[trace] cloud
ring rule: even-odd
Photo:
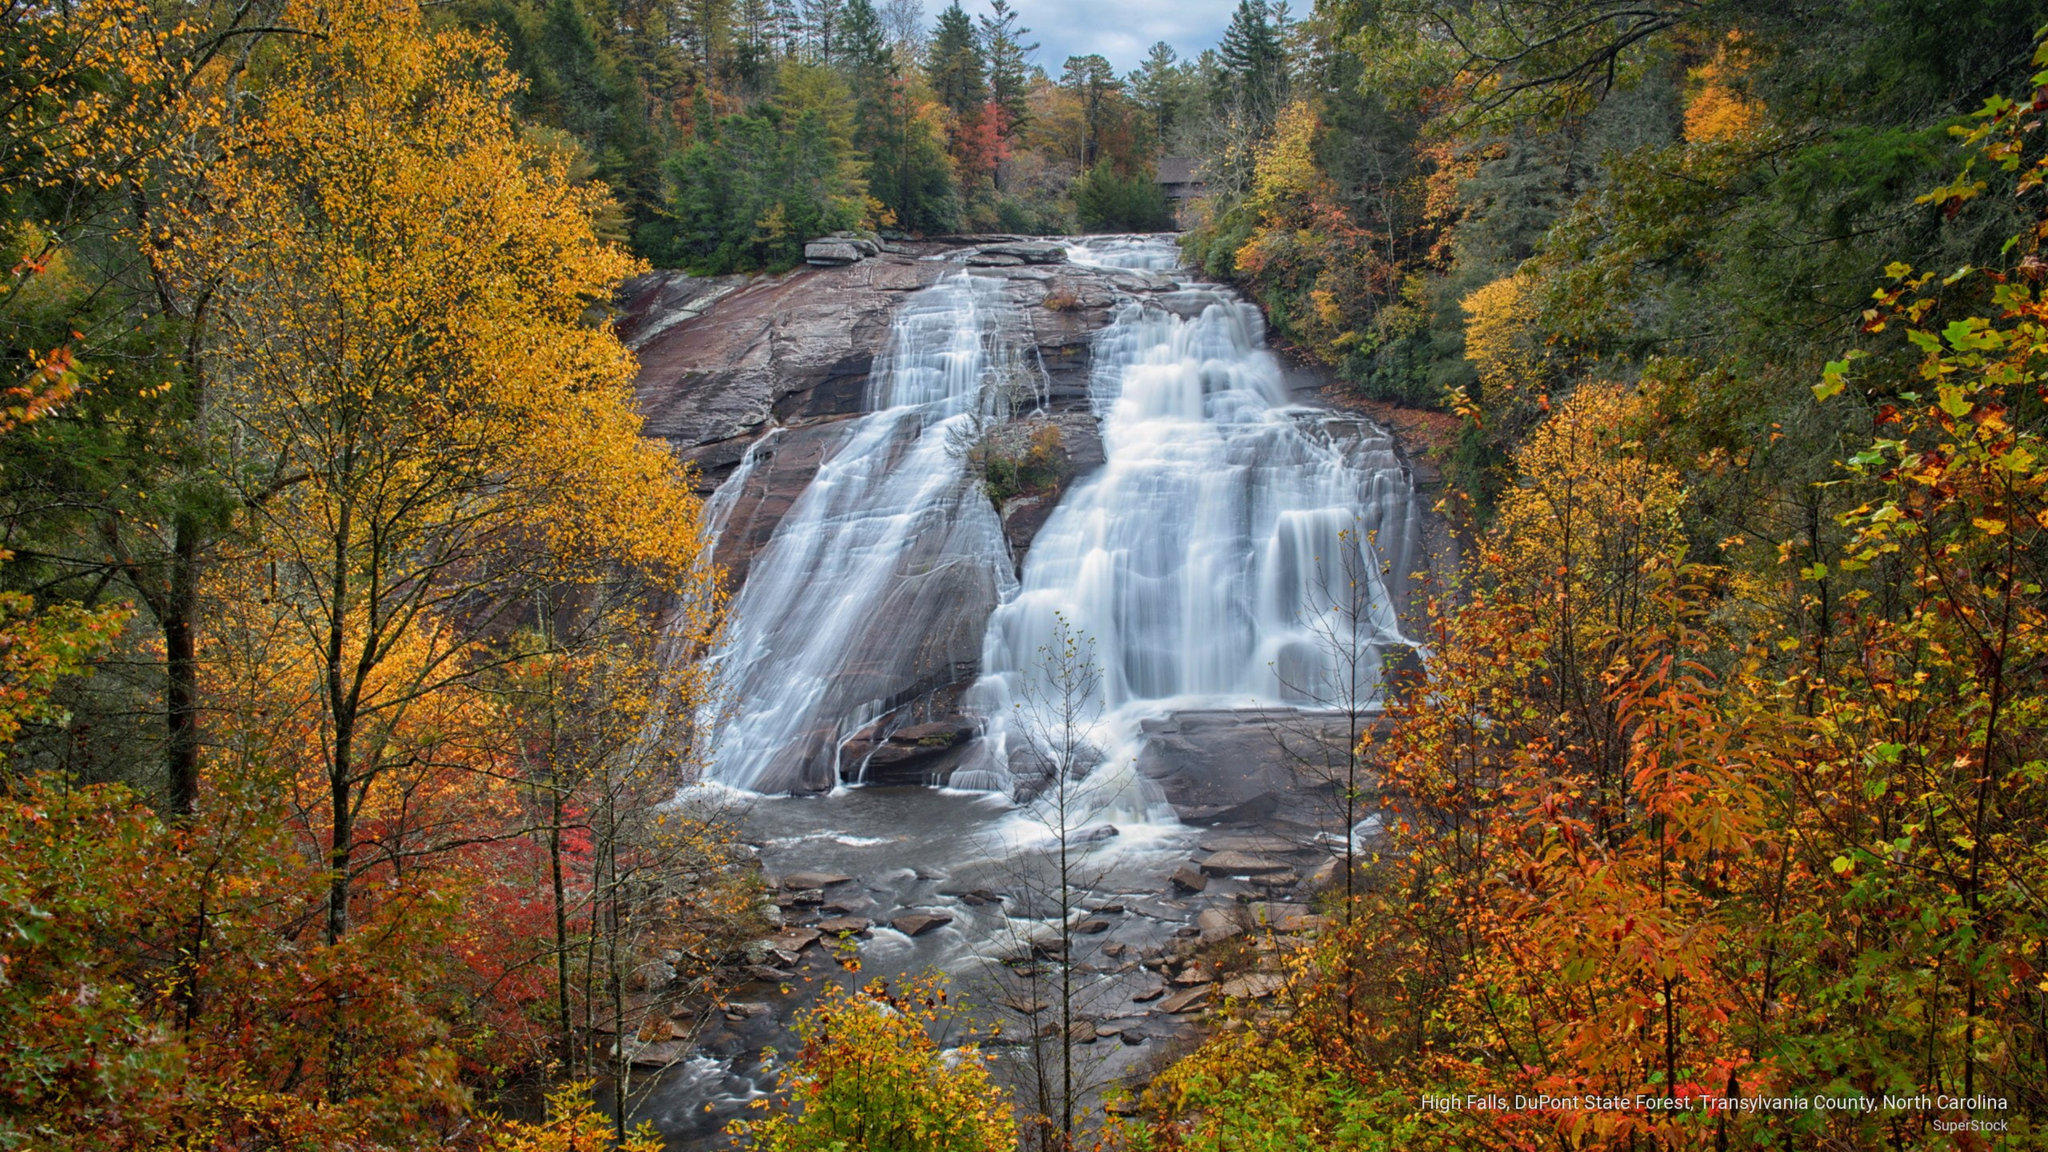
[[[1154,42],[1164,41],[1173,46],[1183,59],[1192,58],[1219,42],[1237,0],[1012,0],[1012,8],[1019,11],[1020,23],[1033,30],[1030,38],[1042,45],[1033,59],[1056,77],[1067,56],[1094,53],[1104,56],[1120,73],[1135,69]],[[962,0],[962,7],[977,16],[988,12],[987,0]],[[933,18],[950,0],[925,0],[926,10]]]

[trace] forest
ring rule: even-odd
[[[804,1010],[777,1089],[732,1126],[732,1145],[786,1152],[1221,1152],[1329,1149],[2019,1149],[2048,1145],[2048,4],[2028,0],[1316,0],[1310,10],[1239,0],[1217,45],[1188,55],[1163,42],[1127,74],[1098,54],[1041,61],[1028,0],[928,9],[906,0],[6,0],[0,34],[0,1150],[659,1150],[628,1113],[629,1049],[716,1005],[748,944],[782,927],[729,796],[697,789],[729,711],[713,655],[734,623],[703,475],[642,428],[634,354],[613,328],[620,284],[650,270],[779,277],[819,238],[1175,232],[1186,267],[1258,304],[1286,361],[1328,378],[1330,402],[1399,428],[1436,469],[1460,560],[1418,593],[1426,623],[1330,786],[1379,833],[1344,845],[1305,938],[1226,941],[1204,964],[1274,976],[1272,995],[1218,995],[1196,1036],[1121,1097],[1014,1093],[945,1022],[976,1008],[940,975],[831,990]],[[1162,159],[1191,161],[1206,192],[1177,206],[1159,183]]]

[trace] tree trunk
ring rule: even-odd
[[[198,688],[195,626],[199,527],[193,517],[181,514],[176,520],[170,569],[159,621],[166,643],[166,755],[169,805],[174,817],[187,818],[196,812],[199,772]]]

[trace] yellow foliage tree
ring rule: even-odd
[[[686,606],[685,637],[709,628],[708,570],[699,561],[698,506],[686,474],[660,446],[641,438],[631,400],[632,358],[593,314],[635,263],[600,239],[592,225],[608,206],[603,189],[576,183],[564,153],[529,141],[507,108],[514,85],[498,48],[470,33],[427,30],[416,4],[310,0],[290,6],[287,22],[324,33],[276,40],[231,159],[213,168],[204,204],[152,254],[169,285],[211,300],[205,352],[216,417],[239,452],[231,468],[249,519],[249,563],[234,570],[263,584],[238,598],[267,609],[302,659],[285,663],[314,700],[315,757],[327,793],[328,939],[347,933],[358,816],[385,773],[424,754],[404,729],[426,700],[506,658],[513,619],[540,598],[632,573]]]
[[[1471,292],[1461,302],[1467,317],[1465,328],[1465,355],[1476,367],[1487,396],[1539,389],[1545,378],[1546,358],[1538,343],[1537,322],[1540,304],[1534,278],[1519,272],[1491,282]]]
[[[1748,135],[1762,125],[1765,116],[1762,104],[1742,94],[1730,81],[1740,73],[1746,61],[1738,32],[1731,32],[1710,61],[1693,70],[1689,77],[1695,87],[1684,111],[1684,135],[1689,142],[1702,143],[1729,140]]]

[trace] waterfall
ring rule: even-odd
[[[956,442],[997,389],[986,388],[1003,299],[1001,282],[959,273],[912,295],[901,308],[870,376],[865,405],[751,565],[749,576],[729,606],[730,632],[716,659],[724,699],[731,703],[709,774],[715,783],[756,791],[829,788],[837,783],[838,747],[853,731],[894,703],[889,697],[945,653],[932,654],[919,636],[920,612],[944,611],[949,601],[983,595],[990,605],[1015,584],[994,510],[966,477]],[[730,507],[730,480],[711,501],[714,515]]]
[[[1369,694],[1378,682],[1378,649],[1401,642],[1390,579],[1407,570],[1414,509],[1405,478],[1385,439],[1333,436],[1329,414],[1292,405],[1257,309],[1223,289],[1199,287],[1122,305],[1096,342],[1091,398],[1105,441],[1105,466],[1067,493],[1030,548],[1018,592],[992,614],[983,645],[983,678],[969,699],[991,720],[984,764],[954,777],[961,786],[1006,787],[1028,733],[1017,731],[1020,705],[1053,694],[1046,654],[1059,646],[1063,627],[1084,638],[1095,665],[1087,721],[1103,765],[1090,779],[1106,815],[1142,820],[1161,811],[1129,771],[1141,718],[1192,707],[1316,706],[1340,672],[1329,639],[1347,628],[1369,649],[1349,690]],[[1089,242],[1081,256],[1128,269],[1156,267],[1172,258],[1169,244]]]

